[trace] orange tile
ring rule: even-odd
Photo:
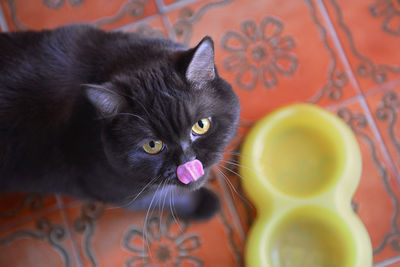
[[[332,104],[344,99],[357,95],[357,90],[351,85],[351,75],[344,67],[334,47],[332,39],[322,18],[319,14],[314,2],[307,1],[240,1],[202,1],[168,14],[173,30],[171,34],[183,43],[194,45],[204,36],[209,35],[214,39],[216,51],[216,63],[222,76],[231,83],[241,99],[242,111],[242,118],[249,121],[253,121],[275,108],[290,103],[301,101],[315,102],[322,105]]]
[[[181,222],[177,224],[171,214],[166,213],[161,218],[158,211],[151,212],[148,217],[148,224],[152,227],[144,233],[144,221],[146,217],[146,212],[134,212],[112,207],[105,207],[100,204],[85,204],[66,208],[67,215],[73,228],[73,235],[78,244],[81,260],[82,258],[85,266],[92,266],[96,263],[100,266],[119,266],[148,261],[157,266],[170,266],[177,261],[184,266],[190,266],[201,263],[205,266],[240,266],[242,260],[243,240],[237,235],[238,231],[232,223],[232,219],[223,202],[223,211],[207,222],[198,223],[192,222]],[[149,246],[144,246],[144,240],[149,240]]]
[[[400,55],[398,52],[398,47],[400,32],[399,21],[400,3],[395,0],[381,0],[373,1],[355,0],[351,1],[341,0],[322,0],[324,4],[342,45],[346,55],[363,91],[367,91],[379,84],[400,78]]]
[[[1,2],[10,30],[35,29],[52,28],[70,23],[91,23],[105,29],[112,29],[148,16],[157,13],[157,8],[154,0],[137,0],[133,1],[127,0],[50,0],[33,0],[29,1],[21,0],[6,0]]]
[[[400,174],[400,123],[399,119],[400,109],[400,85],[395,86],[395,87],[388,90],[382,90],[374,94],[367,97],[367,101],[373,115],[382,137],[384,142],[395,165],[397,170],[397,173]],[[400,182],[400,176],[399,179]]]
[[[7,228],[11,225],[14,225],[27,220],[27,216],[32,217],[40,213],[46,212],[48,210],[52,210],[57,208],[57,201],[55,196],[42,196],[37,194],[33,194],[11,193],[6,194],[2,193],[4,194],[0,194],[0,230]]]
[[[396,241],[400,233],[400,214],[398,213],[400,206],[400,186],[379,143],[371,125],[373,119],[368,117],[365,110],[359,102],[337,109],[336,113],[346,121],[352,128],[356,136],[360,146],[363,160],[363,167],[361,181],[353,200],[355,209],[359,215],[367,229],[371,238],[374,251],[374,263],[400,254],[396,248]]]
[[[73,246],[60,212],[55,212],[17,227],[12,228],[8,231],[0,233],[0,264],[5,267],[18,266],[41,266],[45,267],[64,266],[76,266],[76,260],[73,251]]]
[[[156,15],[142,20],[139,22],[127,25],[122,27],[117,30],[119,30],[127,32],[135,32],[149,36],[154,37],[164,37],[164,38],[168,36],[168,34],[161,17],[160,15]]]

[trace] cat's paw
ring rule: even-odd
[[[212,191],[206,188],[201,188],[193,192],[191,192],[190,201],[191,202],[184,206],[177,205],[176,209],[178,217],[184,219],[200,221],[211,219],[219,210],[221,205],[220,206],[220,201],[218,196]]]

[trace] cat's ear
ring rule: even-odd
[[[206,35],[200,42],[197,46],[184,52],[181,56],[181,62],[184,62],[185,67],[184,68],[185,77],[190,83],[194,84],[197,88],[201,88],[202,84],[213,80],[216,75],[214,57],[214,45],[212,39]]]
[[[84,86],[87,97],[89,100],[96,108],[101,114],[105,116],[114,114],[118,112],[122,105],[124,101],[123,97],[117,93],[106,87],[102,85],[88,84],[82,85]]]

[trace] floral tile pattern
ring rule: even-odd
[[[399,0],[370,0],[366,1],[362,0],[349,1],[341,0],[322,0],[321,9],[329,17],[339,39],[343,49],[362,90],[366,91],[386,82],[400,78],[400,66],[399,62],[400,56],[397,50],[400,36],[399,32],[400,26],[399,12],[400,8]]]
[[[0,266],[243,266],[243,254],[247,232],[256,213],[243,192],[238,174],[240,144],[248,131],[256,121],[277,107],[297,102],[313,103],[327,108],[347,122],[357,137],[363,155],[363,172],[361,182],[353,200],[353,207],[366,226],[373,244],[375,267],[400,267],[400,56],[398,49],[400,42],[400,2],[396,0],[301,0],[297,1],[283,0],[114,0],[0,0],[0,31],[53,28],[62,25],[79,22],[90,23],[104,29],[139,33],[156,37],[167,37],[193,47],[207,34],[214,39],[216,60],[219,72],[234,88],[241,100],[242,112],[239,131],[223,160],[213,172],[209,187],[219,195],[222,201],[222,209],[211,221],[199,223],[176,221],[172,213],[153,211],[149,213],[128,211],[98,203],[87,203],[64,196],[41,196],[33,194],[0,194]]]
[[[29,1],[19,0],[2,0],[1,2],[10,30],[18,30],[35,29],[52,28],[70,23],[84,22],[85,23],[91,23],[105,29],[111,29],[145,17],[156,13],[157,9],[154,0],[116,0],[112,1],[104,0],[36,0]]]
[[[400,86],[398,85],[386,90],[382,90],[374,94],[367,97],[367,101],[370,107],[377,125],[379,129],[385,144],[394,163],[396,167],[397,173],[400,173],[400,121],[399,117],[400,111]]]
[[[42,266],[46,267],[63,266],[68,267],[76,266],[76,259],[73,252],[73,246],[63,219],[60,212],[58,211],[16,227],[0,234],[0,266]]]

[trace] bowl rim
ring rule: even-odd
[[[253,176],[257,179],[244,179],[244,187],[250,191],[254,188],[260,187],[267,190],[269,194],[275,197],[294,199],[309,199],[318,197],[322,195],[331,193],[332,190],[337,191],[345,190],[348,196],[346,200],[350,199],[354,193],[360,180],[362,167],[361,154],[358,144],[349,126],[335,115],[319,107],[309,104],[296,104],[281,108],[263,118],[251,129],[242,146],[241,152],[243,156],[241,165],[248,167],[239,169],[243,177],[249,176]],[[291,195],[278,188],[265,178],[264,174],[258,170],[257,164],[255,162],[256,155],[260,155],[263,148],[256,144],[259,139],[274,130],[274,126],[278,125],[282,120],[286,119],[290,116],[302,116],[308,113],[315,115],[327,121],[337,133],[341,140],[334,140],[335,144],[340,143],[344,150],[341,154],[346,157],[343,162],[343,167],[342,172],[337,174],[330,185],[318,190],[314,193],[307,194],[303,196],[299,195]],[[266,196],[263,192],[261,197]],[[290,125],[284,128],[290,128]],[[251,180],[250,182],[245,180]]]

